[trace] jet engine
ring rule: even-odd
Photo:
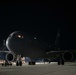
[[[6,60],[10,62],[14,60],[15,59],[15,55],[11,52],[8,52],[6,55]]]
[[[62,55],[63,60],[66,61],[72,61],[74,57],[72,52],[68,51],[65,51]]]

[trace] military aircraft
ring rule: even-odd
[[[60,50],[59,48],[56,50],[49,50],[48,52],[43,43],[36,39],[38,38],[34,37],[33,37],[28,34],[25,33],[21,31],[16,31],[12,33],[11,33],[6,40],[5,45],[9,51],[8,53],[7,51],[6,57],[6,61],[10,61],[10,62],[15,60],[13,59],[16,59],[15,63],[16,61],[16,66],[20,66],[18,65],[22,66],[21,56],[22,58],[22,56],[29,57],[31,58],[31,62],[30,60],[29,65],[35,65],[35,61],[32,61],[33,59],[38,58],[50,58],[50,59],[54,58],[58,59],[54,62],[58,62],[58,65],[62,64],[63,66],[64,64],[64,62],[70,61],[74,61],[76,57],[76,55],[75,50]],[[59,34],[59,30],[57,33],[57,34],[58,39],[60,35]],[[49,61],[51,60],[48,61],[52,62],[54,60]],[[0,51],[3,52],[5,51]],[[58,43],[57,44],[58,46]]]

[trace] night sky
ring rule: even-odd
[[[42,39],[45,44],[47,43],[49,47],[50,44],[53,49],[55,43],[56,37],[56,35],[59,28],[60,32],[60,36],[59,41],[61,50],[62,49],[76,49],[76,29],[75,25],[76,25],[75,17],[76,19],[75,14],[75,3],[73,2],[56,2],[40,1],[33,1],[29,2],[21,2],[17,3],[5,2],[0,3],[0,47],[2,46],[2,42],[5,38],[5,41],[11,32],[21,30],[27,33],[37,37],[37,38]]]

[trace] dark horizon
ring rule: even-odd
[[[48,45],[54,46],[55,41],[57,32],[59,27],[60,31],[60,48],[63,49],[76,49],[76,32],[75,23],[76,25],[75,18],[75,3],[74,5],[71,1],[70,3],[66,2],[67,3],[63,2],[59,2],[55,3],[54,2],[50,4],[50,3],[46,1],[46,2],[42,3],[44,2],[32,2],[28,3],[30,2],[22,3],[24,2],[20,3],[15,3],[9,4],[11,3],[5,3],[7,4],[4,3],[0,5],[0,26],[1,24],[0,31],[0,45],[2,45],[2,42],[5,38],[5,41],[10,34],[11,33],[15,31],[21,30],[27,33],[42,39],[47,43],[48,43]]]

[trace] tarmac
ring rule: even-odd
[[[21,66],[14,66],[16,65],[10,66],[5,66],[7,67],[3,66],[0,65],[0,75],[76,75],[76,62],[68,62],[64,64],[66,65],[57,65],[57,63],[55,62],[51,62],[50,64],[46,63],[45,64],[41,63],[40,64],[38,63],[35,65],[31,65],[25,64]]]

